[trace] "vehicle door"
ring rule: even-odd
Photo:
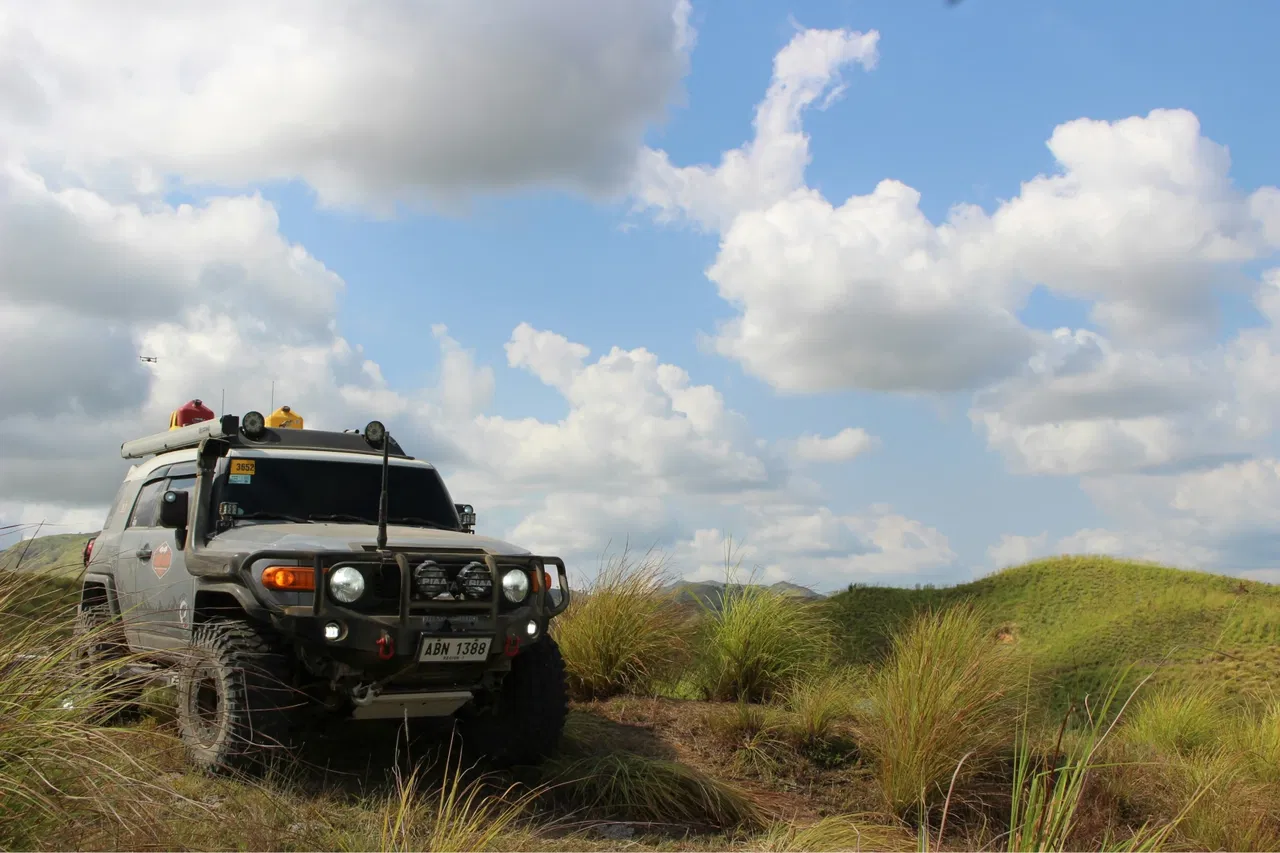
[[[126,609],[126,634],[131,645],[141,650],[159,650],[177,648],[182,644],[186,627],[189,623],[194,585],[185,565],[182,532],[161,527],[159,523],[160,498],[167,489],[192,491],[195,481],[194,466],[174,465],[160,476],[151,476],[142,487],[120,541],[117,580],[121,587],[122,609]]]

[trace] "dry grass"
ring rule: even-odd
[[[761,829],[766,823],[764,815],[757,806],[738,789],[677,762],[619,752],[553,763],[547,767],[548,797],[555,805],[581,820],[612,820],[671,830],[735,830],[752,831]]]
[[[603,699],[626,692],[641,694],[650,692],[654,685],[672,677],[687,661],[690,627],[673,605],[672,597],[662,589],[668,579],[663,561],[651,554],[634,563],[625,551],[618,559],[611,558],[587,590],[576,594],[568,610],[554,621],[553,633],[564,658],[571,696],[580,700]]]
[[[828,816],[809,826],[798,826],[782,823],[774,825],[769,832],[751,842],[751,849],[765,851],[853,851],[907,851],[915,849],[916,841],[906,829],[875,823],[873,818],[863,819],[855,815]]]

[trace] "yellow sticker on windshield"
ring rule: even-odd
[[[254,475],[256,460],[250,459],[232,459],[230,462],[230,474],[243,474]]]

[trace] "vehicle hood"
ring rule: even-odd
[[[358,550],[377,544],[377,525],[326,523],[242,522],[233,528],[219,533],[209,541],[207,549],[230,552],[247,552],[269,548],[311,550]],[[387,543],[389,547],[438,548],[480,548],[495,555],[512,556],[530,555],[528,550],[502,540],[461,532],[392,525],[387,526]]]

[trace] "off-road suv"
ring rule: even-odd
[[[227,415],[123,443],[120,455],[134,460],[99,536],[88,545],[77,626],[93,630],[96,655],[128,654],[131,677],[139,677],[138,665],[170,675],[177,687],[178,723],[192,763],[209,770],[252,769],[274,748],[295,743],[298,721],[311,714],[358,721],[450,716],[481,753],[500,763],[536,763],[556,749],[567,712],[563,662],[548,625],[570,603],[565,563],[475,533],[472,507],[454,503],[435,466],[407,455],[377,420],[360,432],[268,427],[258,411],[242,418]]]

